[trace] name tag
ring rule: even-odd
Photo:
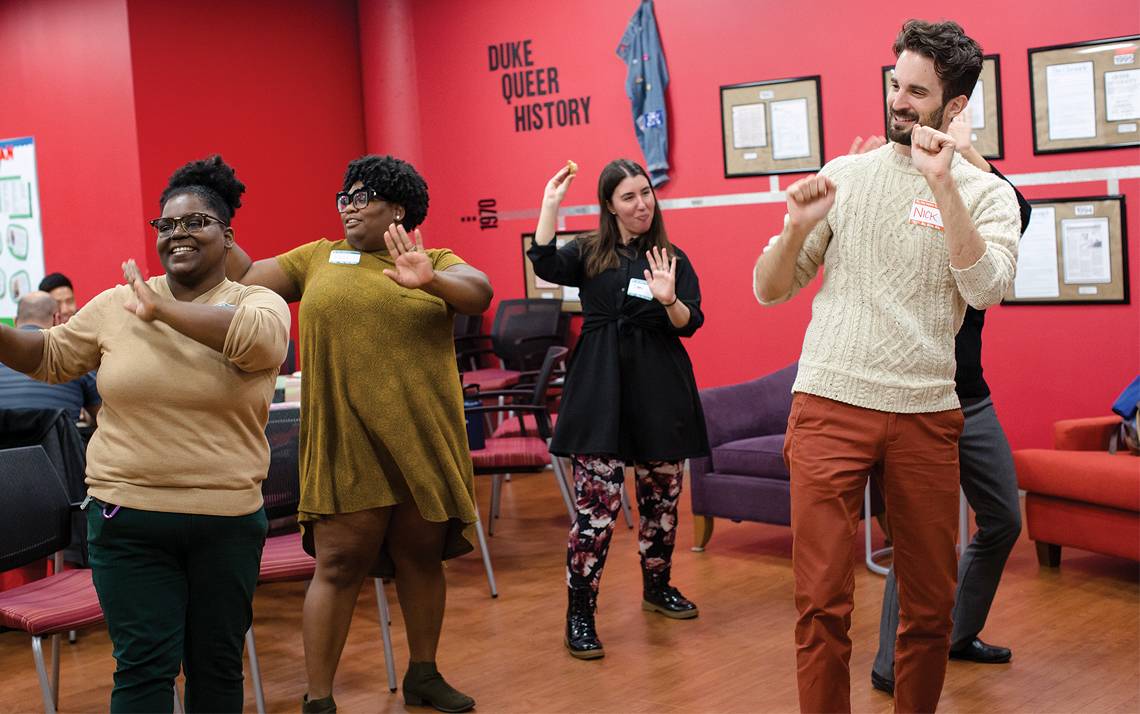
[[[919,199],[915,199],[910,210],[909,219],[909,223],[936,229],[940,231],[944,231],[944,227],[940,211],[935,203]]]
[[[654,300],[653,296],[646,281],[641,279],[631,278],[627,290],[627,295],[646,300]]]
[[[360,252],[348,250],[334,250],[330,252],[329,263],[334,264],[339,264],[352,265],[359,264],[360,260]]]

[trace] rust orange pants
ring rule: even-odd
[[[958,441],[964,421],[960,410],[912,414],[880,412],[798,392],[794,396],[783,453],[791,475],[791,491],[795,601],[799,615],[795,630],[799,699],[802,712],[850,712],[850,628],[854,589],[854,563],[851,555],[861,513],[865,483],[873,467],[879,467],[894,549],[894,565],[899,585],[900,617],[895,663],[895,705],[898,712],[933,712],[938,704],[947,664],[955,592],[957,561],[955,548],[959,490]]]

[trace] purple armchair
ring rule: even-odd
[[[705,416],[711,456],[690,460],[691,496],[695,527],[694,550],[702,550],[712,536],[714,517],[790,526],[790,503],[789,474],[783,459],[784,437],[792,401],[791,389],[797,373],[797,363],[771,374],[745,383],[701,390],[700,395]]]

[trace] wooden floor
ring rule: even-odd
[[[684,498],[673,581],[702,608],[699,619],[675,622],[641,610],[635,534],[619,524],[603,582],[598,620],[608,656],[593,662],[575,661],[563,650],[565,510],[548,475],[516,477],[504,487],[503,513],[490,547],[501,596],[490,600],[481,563],[475,553],[448,564],[449,600],[439,666],[453,684],[476,698],[480,712],[783,712],[796,710],[790,532],[786,528],[719,521],[706,553],[693,553],[687,493]],[[1140,571],[1134,563],[1066,549],[1059,571],[1039,570],[1031,543],[1023,535],[1009,563],[983,638],[1014,649],[1014,662],[1005,666],[950,662],[941,704],[943,712],[1140,712]],[[305,687],[300,625],[303,583],[264,586],[255,599],[255,628],[270,712],[296,712]],[[404,712],[402,697],[387,690],[375,601],[370,587],[362,591],[334,693],[342,712]],[[106,631],[94,628],[63,651],[61,712],[106,711],[114,666]],[[853,626],[852,703],[857,712],[890,712],[892,700],[870,688],[869,673],[875,650],[883,579],[860,566],[856,569],[857,597]],[[28,637],[8,632],[0,637],[0,713],[42,710]],[[407,657],[398,605],[390,587],[398,673],[402,677]],[[480,480],[481,510],[487,514],[488,481]],[[246,710],[253,711],[252,691],[246,682]]]

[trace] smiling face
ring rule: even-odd
[[[189,233],[179,225],[169,237],[158,237],[156,247],[161,262],[169,278],[186,287],[198,285],[207,280],[213,280],[216,276],[218,283],[223,279],[227,249],[233,245],[233,229],[211,219],[198,233]],[[193,193],[186,192],[173,195],[163,206],[162,218],[176,218],[198,213],[219,218],[207,202]]]
[[[359,209],[350,203],[340,215],[345,233],[345,237],[350,246],[357,250],[365,252],[387,250],[383,236],[392,223],[399,223],[405,212],[402,206],[388,201],[381,196],[371,197],[365,208]],[[346,192],[350,195],[365,186],[362,181],[355,181]]]
[[[628,242],[630,237],[645,234],[650,228],[656,208],[654,194],[648,179],[644,175],[626,176],[616,187],[608,202],[608,207],[614,213],[623,241]]]
[[[53,289],[49,292],[50,296],[56,300],[58,304],[60,319],[60,324],[66,323],[77,311],[75,296],[71,287],[65,286],[61,286]]]
[[[916,125],[927,126],[944,132],[957,112],[946,112],[947,105],[943,100],[943,84],[936,72],[934,62],[931,58],[906,49],[899,55],[891,78],[887,101],[889,114],[888,137],[891,141],[907,146],[911,144],[911,133]]]

